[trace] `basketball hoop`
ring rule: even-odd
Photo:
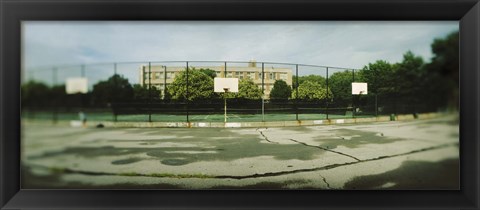
[[[227,97],[227,93],[232,92],[238,92],[238,78],[221,78],[218,77],[214,78],[214,92],[223,92],[224,94],[224,121],[226,124],[227,120],[227,103],[226,101]]]

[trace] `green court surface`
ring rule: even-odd
[[[250,122],[273,121],[292,121],[297,120],[296,114],[270,113],[265,113],[265,115],[257,114],[231,114],[227,114],[227,122]],[[118,115],[116,121],[141,122],[148,122],[150,118],[152,122],[187,122],[187,115],[157,114],[152,114],[151,117],[147,114],[130,114],[128,115]],[[188,117],[188,121],[193,122],[224,122],[224,114],[190,114]],[[86,111],[87,120],[92,121],[114,121],[115,119],[114,115],[110,112],[90,112]],[[53,120],[55,116],[52,112],[37,112],[33,113],[23,113],[22,118],[25,119],[30,119]],[[298,120],[322,120],[327,119],[326,114],[298,114]],[[79,116],[78,113],[71,112],[67,113],[56,113],[56,120],[79,120]],[[329,114],[328,119],[345,119],[352,118],[352,114],[342,115],[337,115]],[[367,117],[374,117],[371,115],[357,115],[358,118]]]

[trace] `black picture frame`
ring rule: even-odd
[[[479,78],[480,62],[480,4],[478,0],[393,0],[389,1],[367,0],[256,0],[177,0],[117,0],[113,1],[105,0],[0,0],[1,29],[0,84],[0,147],[1,151],[0,174],[0,209],[192,209],[320,209],[370,209],[374,208],[389,209],[479,209],[479,127],[479,95],[480,83]],[[437,191],[426,190],[418,191],[332,191],[312,190],[306,191],[284,190],[277,191],[251,190],[182,190],[178,191],[162,190],[20,190],[20,88],[21,50],[21,22],[25,20],[390,20],[458,20],[460,24],[460,135],[461,189]]]

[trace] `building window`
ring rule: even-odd
[[[287,81],[287,74],[285,73],[281,73],[280,75],[280,79],[286,81]]]
[[[149,73],[148,72],[144,74],[144,79],[149,79]]]
[[[243,79],[244,77],[243,72],[236,72],[236,77],[240,79]]]
[[[232,72],[227,72],[227,77],[232,78],[233,76]]]
[[[220,71],[216,71],[216,77],[217,77],[221,76],[221,72]]]
[[[275,73],[269,73],[269,78],[270,80],[274,80],[275,78]]]
[[[252,72],[247,72],[247,78],[254,79],[254,73]]]

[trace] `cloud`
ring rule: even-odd
[[[401,61],[403,54],[410,50],[428,61],[432,55],[430,49],[433,39],[442,37],[459,28],[458,21],[386,22],[350,22],[340,21],[322,22],[314,21],[296,22],[198,21],[192,22],[184,21],[112,22],[26,21],[23,26],[23,63],[27,71],[35,68],[66,64],[70,65],[86,63],[138,61],[199,60],[221,60],[246,61],[253,59],[260,61],[295,63],[360,68],[377,60],[385,60],[392,63]],[[138,81],[136,69],[132,69],[126,73],[130,80]],[[132,68],[139,68],[136,63]]]

